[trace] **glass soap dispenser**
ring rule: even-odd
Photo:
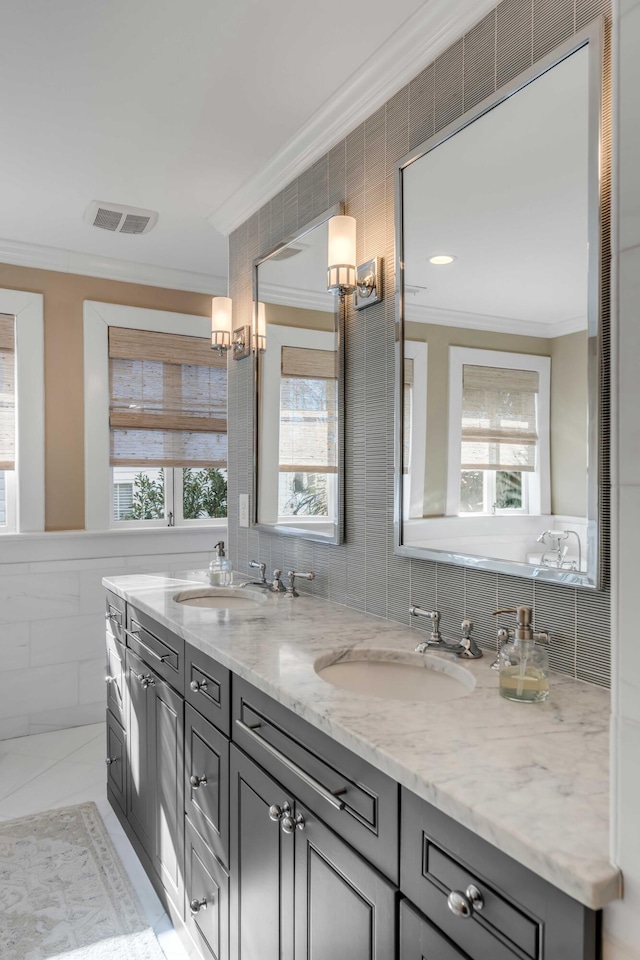
[[[498,654],[500,695],[506,699],[518,702],[541,702],[547,700],[549,695],[549,654],[548,650],[549,634],[545,632],[534,632],[532,624],[532,611],[530,607],[521,605],[516,608],[500,609],[495,614],[516,613],[516,630],[498,630],[498,639],[504,639]]]
[[[209,581],[212,586],[221,587],[227,587],[232,585],[232,562],[226,557],[225,550],[225,546],[223,541],[219,541],[214,548],[215,552],[214,556],[209,565]]]

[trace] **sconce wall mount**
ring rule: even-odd
[[[354,293],[354,309],[360,310],[379,302],[383,300],[382,279],[382,257],[375,257],[369,261],[357,267],[356,278],[356,289]]]

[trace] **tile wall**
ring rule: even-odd
[[[314,569],[317,580],[300,587],[339,603],[407,624],[411,602],[440,609],[446,633],[457,633],[462,616],[472,617],[478,639],[484,646],[495,646],[494,607],[525,603],[534,605],[537,626],[553,630],[552,663],[557,669],[585,680],[608,686],[610,675],[610,597],[607,589],[600,593],[536,583],[530,580],[393,556],[394,216],[394,166],[401,157],[607,10],[609,0],[506,0],[337,145],[233,233],[230,244],[230,290],[238,324],[251,322],[252,261],[338,200],[358,222],[358,263],[378,254],[384,256],[385,301],[357,314],[348,306],[346,334],[346,542],[336,547],[279,537],[238,526],[238,493],[251,493],[253,461],[252,434],[252,360],[231,363],[229,385],[229,533],[231,554],[237,568],[246,571],[249,559],[264,561],[270,567]],[[607,441],[603,482],[603,505],[608,511]],[[608,545],[609,522],[605,513],[605,540]]]

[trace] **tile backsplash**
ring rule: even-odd
[[[552,630],[551,663],[556,669],[590,682],[610,684],[610,598],[608,590],[598,593],[393,555],[394,347],[394,168],[400,158],[610,8],[607,0],[506,0],[337,145],[233,233],[230,244],[230,294],[234,302],[236,324],[250,322],[252,305],[252,261],[339,200],[358,223],[358,263],[380,254],[384,259],[385,300],[357,314],[349,304],[346,319],[345,464],[346,508],[345,543],[337,546],[285,538],[238,525],[238,493],[251,492],[253,464],[253,372],[251,359],[229,364],[229,541],[235,567],[246,572],[249,559],[264,561],[269,567],[313,569],[317,575],[313,584],[301,583],[300,588],[339,603],[409,625],[409,604],[437,607],[441,611],[444,632],[457,634],[464,615],[474,620],[476,638],[484,647],[495,647],[496,619],[490,615],[495,607],[526,603],[534,605],[536,626]],[[603,415],[603,548],[608,551],[608,417]],[[609,382],[605,375],[603,405],[607,409]],[[427,623],[413,621],[415,629],[425,629]]]

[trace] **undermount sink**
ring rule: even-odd
[[[475,688],[475,679],[467,670],[455,662],[428,654],[405,653],[397,650],[354,649],[327,654],[315,661],[314,668],[320,678],[338,688],[365,696],[389,700],[434,703],[444,702],[468,696]]]
[[[209,609],[228,610],[238,611],[243,610],[249,611],[266,600],[265,596],[255,591],[229,587],[214,587],[205,585],[200,587],[186,589],[175,594],[172,599],[175,603]]]

